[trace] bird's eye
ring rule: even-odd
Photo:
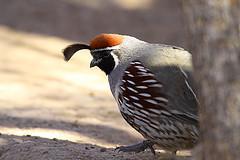
[[[111,54],[110,53],[109,51],[105,51],[102,53],[102,57],[107,57]]]

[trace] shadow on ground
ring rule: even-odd
[[[93,0],[89,1],[81,0],[40,0],[42,1],[26,0],[19,1],[11,0],[6,1],[4,0],[0,0],[0,24],[4,25],[16,30],[60,37],[66,39],[77,41],[87,41],[98,33],[118,33],[132,35],[147,41],[153,42],[173,44],[182,46],[186,46],[186,29],[184,26],[184,20],[180,0],[174,0],[170,1],[166,0],[142,0],[141,2],[134,0]]]
[[[150,157],[154,158],[151,152],[147,152],[138,154],[134,154],[118,153],[111,148],[105,148],[95,145],[90,144],[78,143],[54,139],[49,139],[37,137],[22,136],[6,135],[0,135],[0,159],[3,160],[45,160],[49,158],[59,160],[103,160],[108,159],[123,160],[121,159],[136,160],[140,158],[146,160],[150,158]]]
[[[87,52],[75,55],[73,59],[67,64],[63,61],[61,50],[73,41],[87,41],[98,33],[110,32],[133,35],[146,41],[186,46],[187,36],[181,9],[180,0],[142,0],[140,4],[138,0],[93,0],[89,1],[81,0],[43,0],[39,1],[31,0],[16,1],[12,0],[0,0],[0,48],[2,55],[0,59],[0,134],[0,160],[66,159],[72,160],[79,159],[126,159],[130,160],[139,159],[154,159],[150,151],[138,154],[117,153],[112,150],[116,145],[130,144],[140,140],[141,136],[126,124],[119,113],[118,109],[110,92],[106,76],[97,69],[89,70],[90,56]],[[168,155],[163,154],[155,159],[169,159]],[[29,135],[35,137],[28,137],[24,135]],[[185,157],[177,157],[182,159]]]
[[[51,130],[58,130],[63,132],[66,131],[70,131],[70,133],[75,132],[75,133],[79,133],[80,138],[79,139],[75,139],[76,142],[80,141],[81,143],[81,135],[84,137],[88,137],[97,141],[101,141],[103,143],[118,144],[122,144],[121,140],[128,139],[129,144],[130,143],[135,143],[141,140],[123,130],[104,125],[88,124],[86,123],[84,124],[76,122],[71,123],[69,122],[60,121],[52,120],[46,120],[34,118],[26,118],[14,117],[0,114],[0,128],[9,128],[13,130],[15,129],[13,128],[18,128],[18,130],[23,132],[25,129],[25,133],[29,133],[31,135],[31,130],[34,131],[34,128],[37,128],[39,132],[40,130],[48,132],[51,134]],[[29,128],[30,132],[26,132]],[[69,132],[66,132],[66,136],[67,134]],[[55,138],[59,138],[57,137],[52,137]],[[38,135],[41,136],[41,134]]]
[[[175,156],[165,153],[158,153],[154,155],[149,151],[142,152],[137,154],[131,153],[125,153],[116,151],[114,148],[106,148],[91,144],[77,143],[55,139],[49,139],[38,137],[24,136],[20,136],[8,135],[0,134],[0,159],[3,160],[16,160],[14,159],[21,160],[44,160],[51,158],[59,160],[104,160],[108,159],[121,160],[140,160],[138,159],[145,160],[151,159],[168,160],[189,160],[189,157],[183,156]]]

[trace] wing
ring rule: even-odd
[[[122,81],[122,85],[120,85],[121,93],[118,100],[121,105],[124,100],[125,106],[123,108],[125,113],[135,114],[137,119],[138,117],[141,122],[144,118],[146,120],[152,117],[166,117],[175,120],[180,121],[186,124],[194,124],[196,127],[198,124],[196,100],[191,89],[189,84],[187,85],[187,80],[184,74],[180,68],[176,66],[170,66],[166,68],[162,66],[157,66],[149,68],[144,65],[141,60],[136,60],[131,62],[124,72]],[[172,78],[179,78],[174,82],[169,80]],[[144,115],[148,115],[148,117],[141,117]],[[164,75],[165,71],[169,74]],[[176,76],[174,77],[168,77],[170,76]],[[169,87],[169,82],[170,84],[171,87]],[[191,108],[190,110],[187,108]],[[127,116],[127,114],[124,115]]]

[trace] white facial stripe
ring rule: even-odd
[[[106,50],[104,51],[109,50],[120,49],[120,46],[118,45],[110,47],[96,49],[91,50],[91,52],[94,52],[103,51]]]
[[[113,50],[120,49],[120,45],[117,45],[115,46],[103,48],[90,50],[92,51],[90,52],[94,52],[93,53],[95,52],[104,51],[109,51]],[[111,54],[114,59],[115,64],[114,69],[116,68],[116,67],[119,63],[119,59],[116,55],[111,52],[110,54]]]
[[[119,63],[119,59],[118,56],[117,56],[111,52],[110,54],[113,56],[115,64],[114,68],[114,70]]]

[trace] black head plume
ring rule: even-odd
[[[66,47],[63,51],[65,61],[69,61],[74,54],[76,52],[83,49],[89,49],[90,51],[90,47],[89,45],[76,43],[77,44],[73,44]]]

